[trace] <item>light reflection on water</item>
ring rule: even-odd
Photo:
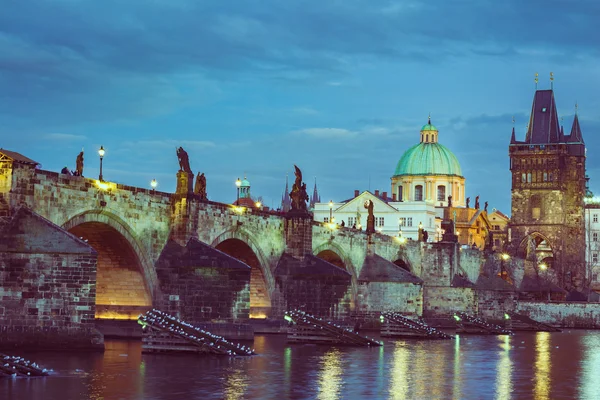
[[[256,336],[253,346],[260,355],[249,358],[198,357],[189,355],[142,355],[140,342],[108,341],[105,353],[18,353],[56,371],[51,377],[30,379],[0,379],[0,399],[61,399],[125,399],[129,400],[178,399],[354,399],[372,398],[415,399],[598,399],[600,383],[600,331],[569,331],[560,333],[519,333],[514,336],[486,336],[464,335],[452,340],[427,341],[385,340],[384,348],[360,348],[305,345],[288,345],[283,335]]]

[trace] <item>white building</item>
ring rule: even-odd
[[[600,290],[600,199],[596,198],[585,198],[585,220],[586,242],[586,271],[588,276],[586,277],[589,281],[590,285],[593,289]]]
[[[374,202],[375,229],[381,233],[396,236],[400,235],[414,240],[418,239],[419,224],[428,234],[429,241],[441,240],[441,219],[443,208],[448,206],[448,197],[452,196],[452,206],[465,208],[465,179],[462,174],[459,162],[453,153],[438,142],[438,129],[429,122],[420,130],[420,142],[406,150],[398,162],[391,180],[391,198],[387,196],[387,192],[380,193],[377,189],[374,193],[367,191],[360,193],[357,189],[353,198],[341,202],[315,203],[313,210],[315,221],[330,222],[333,217],[336,224],[365,229],[366,225],[367,211],[364,205],[365,201],[370,200]]]

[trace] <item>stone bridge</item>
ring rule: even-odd
[[[282,278],[278,278],[277,270],[288,275],[304,274],[301,279],[308,279],[305,275],[317,276],[326,269],[328,276],[345,275],[349,283],[347,291],[334,293],[338,303],[353,311],[395,307],[397,302],[412,303],[410,311],[420,314],[423,310],[422,300],[409,300],[422,296],[423,285],[448,287],[455,275],[459,274],[473,281],[477,280],[483,259],[478,251],[460,251],[454,243],[427,244],[415,242],[402,243],[395,238],[378,234],[367,235],[363,232],[345,228],[334,229],[306,218],[295,218],[276,212],[245,208],[203,200],[188,192],[167,193],[38,169],[35,163],[15,153],[8,153],[0,161],[0,213],[9,217],[23,206],[90,245],[97,252],[95,318],[117,318],[123,315],[135,315],[141,309],[178,301],[179,295],[161,285],[160,268],[168,243],[174,243],[184,250],[191,239],[219,252],[213,253],[202,246],[203,258],[224,253],[250,266],[248,291],[250,315],[269,314],[276,302],[282,309],[290,305],[291,292],[281,293]],[[410,294],[401,294],[399,287],[374,287],[387,281],[415,287]],[[306,284],[301,290],[306,296],[319,295]],[[323,285],[337,288],[337,281],[323,278]],[[296,268],[281,266],[288,255],[287,264],[299,262]],[[373,290],[365,289],[370,282]],[[208,288],[196,287],[200,292]]]

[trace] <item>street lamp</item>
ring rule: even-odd
[[[539,269],[542,271],[545,271],[547,269],[547,265],[544,263],[543,263],[539,265]]]
[[[239,197],[241,182],[240,178],[238,177],[236,181],[235,180],[235,184],[237,188],[237,196],[236,205],[239,205]]]
[[[261,208],[262,203],[259,201],[258,200],[255,204],[256,208],[259,209]]]
[[[150,184],[152,188],[153,192],[155,190],[157,186],[157,182],[156,179],[153,179]]]
[[[332,200],[330,200],[329,205],[330,210],[330,214],[329,221],[332,222],[333,222],[332,219],[332,214],[333,204]]]
[[[419,222],[418,229],[418,239],[419,241],[423,241],[423,226],[422,222]]]
[[[102,145],[98,151],[98,152],[100,159],[100,166],[99,181],[103,181],[102,167],[103,163],[103,158],[105,154],[105,151]]]
[[[508,275],[505,269],[505,262],[510,259],[510,258],[509,254],[505,253],[504,252],[501,256],[501,267],[500,276],[501,278],[506,280],[507,275]]]

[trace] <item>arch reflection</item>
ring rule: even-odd
[[[342,385],[342,369],[341,354],[338,349],[334,349],[325,353],[320,363],[321,367],[318,378],[318,393],[317,397],[320,399],[339,399]]]
[[[534,399],[539,400],[550,399],[551,376],[550,375],[551,368],[550,347],[550,332],[538,332],[535,339],[536,345],[535,373],[534,380],[535,384],[534,389]]]

